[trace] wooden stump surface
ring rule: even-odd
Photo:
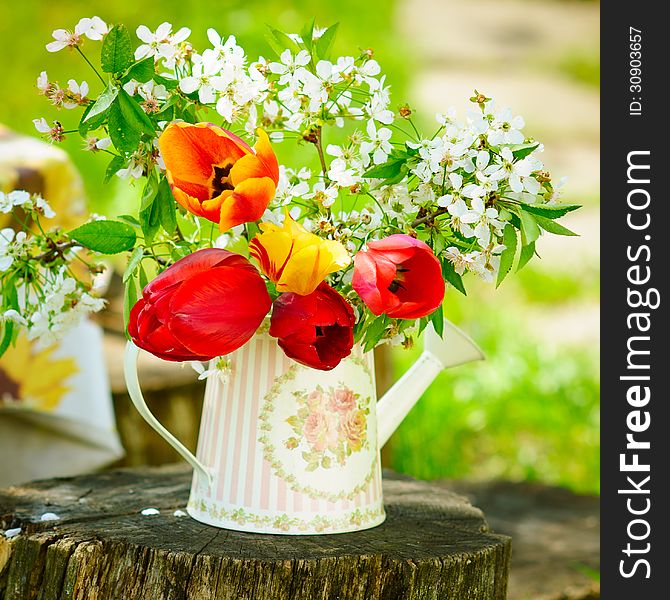
[[[505,599],[510,555],[510,538],[490,532],[483,514],[462,496],[436,486],[386,472],[383,485],[388,519],[382,526],[362,532],[319,536],[287,536],[251,534],[214,528],[173,513],[186,505],[191,477],[190,469],[181,465],[156,468],[122,469],[94,475],[42,481],[0,491],[0,529],[21,528],[21,532],[9,539],[0,533],[0,599],[81,600],[120,598],[125,600],[198,599],[255,600],[379,599],[389,600],[412,599],[495,600]],[[145,517],[140,511],[149,507],[158,509],[160,514]],[[59,520],[40,521],[45,513],[55,513]]]

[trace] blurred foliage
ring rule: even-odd
[[[596,349],[553,343],[530,329],[526,311],[534,306],[521,285],[487,294],[484,289],[470,288],[471,299],[466,299],[452,289],[446,294],[445,315],[472,336],[486,354],[486,361],[450,369],[439,376],[390,440],[390,466],[421,478],[447,477],[456,478],[535,480],[568,487],[580,492],[599,493],[599,407],[598,354]],[[556,290],[546,291],[554,285],[551,277],[537,268],[528,267],[528,281],[541,281],[545,296],[561,298],[567,278],[560,276],[556,279]],[[395,352],[396,371],[402,372],[419,356],[420,349]]]
[[[600,62],[598,49],[586,48],[574,49],[559,57],[557,65],[559,71],[574,80],[594,88],[598,88],[600,83]]]
[[[598,265],[586,263],[571,271],[543,267],[540,260],[505,282],[498,292],[485,285],[472,285],[467,298],[449,289],[444,314],[470,334],[483,348],[489,360],[447,371],[434,383],[390,441],[390,467],[424,478],[452,477],[529,479],[564,485],[579,491],[597,492],[599,484],[598,439],[598,349],[550,340],[528,326],[528,313],[541,310],[548,320],[568,300],[583,304],[598,302]],[[95,76],[77,55],[65,51],[50,55],[44,48],[54,28],[73,28],[80,17],[98,15],[109,23],[124,23],[133,31],[141,23],[154,29],[163,21],[192,28],[191,41],[197,49],[207,46],[206,29],[214,26],[222,35],[234,34],[250,55],[272,56],[265,38],[265,23],[286,31],[297,31],[314,16],[318,25],[341,23],[334,51],[350,53],[359,48],[373,48],[392,88],[396,106],[413,97],[407,93],[413,71],[419,67],[412,54],[412,41],[397,34],[393,2],[360,2],[356,0],[225,0],[215,3],[193,3],[171,0],[150,4],[128,0],[79,2],[75,0],[25,0],[21,3],[0,2],[0,56],[5,57],[4,92],[0,98],[0,121],[18,131],[35,135],[32,118],[61,119],[67,128],[75,118],[52,108],[36,93],[35,79],[42,70],[63,83],[69,78],[85,79],[95,87]],[[125,212],[137,198],[137,190],[118,180],[104,187],[102,181],[107,160],[104,156],[81,152],[81,139],[72,135],[63,145],[84,175],[92,210],[113,215]],[[598,50],[585,48],[554,58],[544,67],[593,87],[598,85]],[[420,351],[395,351],[396,370],[401,373]],[[277,147],[280,160],[288,162],[298,155],[293,144],[285,143]],[[99,53],[100,44],[85,42],[84,51]],[[421,124],[433,124],[430,115],[418,114]],[[477,87],[477,73],[473,73],[472,87]],[[568,196],[566,202],[583,202]],[[445,97],[445,109],[453,100]]]

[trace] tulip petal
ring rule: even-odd
[[[215,248],[206,248],[188,255],[176,262],[150,282],[144,289],[143,294],[144,299],[150,303],[156,302],[158,298],[175,285],[179,285],[193,276],[220,265],[235,266],[251,266],[246,259],[240,255],[226,250]]]
[[[225,199],[221,207],[219,225],[220,231],[224,232],[237,225],[260,219],[275,193],[275,183],[268,177],[246,179],[236,186],[232,194]]]
[[[270,335],[277,337],[279,345],[288,357],[312,368],[323,370],[331,370],[345,357],[349,355],[353,346],[353,327],[355,319],[352,307],[338,292],[323,282],[316,291],[306,296],[302,296],[296,293],[284,293],[275,300],[271,318]]]
[[[131,310],[128,328],[128,332],[135,345],[162,359],[170,361],[204,360],[209,358],[192,353],[179,342],[168,330],[166,326],[157,319],[155,314],[148,306],[143,299],[139,299]]]
[[[383,239],[368,243],[368,249],[356,254],[352,286],[374,315],[385,314],[392,318],[415,319],[431,314],[440,305],[444,298],[445,286],[440,263],[428,245],[423,242],[405,234],[395,234]]]
[[[178,340],[192,352],[212,357],[228,354],[239,348],[253,336],[270,309],[271,301],[264,282],[254,267],[246,261],[246,267],[218,266],[196,275],[187,280],[173,295],[170,305],[172,315],[168,323],[170,331]]]
[[[205,188],[209,189],[209,183],[213,175],[213,165],[235,162],[251,151],[245,149],[241,140],[234,140],[222,129],[214,125],[204,123],[192,124],[181,122],[174,122],[167,126],[159,139],[159,145],[172,185],[201,200],[208,199],[209,195],[203,197]]]
[[[235,187],[247,179],[269,177],[270,173],[262,161],[255,154],[249,154],[236,161],[230,172],[230,181]]]
[[[279,178],[279,169],[276,155],[270,143],[268,135],[265,131],[259,128],[257,131],[258,139],[254,148],[258,157],[264,164],[275,184],[278,184]]]

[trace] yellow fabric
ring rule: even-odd
[[[58,358],[53,355],[58,350],[55,346],[39,350],[22,334],[17,338],[15,346],[9,348],[0,359],[0,380],[4,382],[6,389],[0,389],[0,405],[15,403],[21,406],[44,412],[51,412],[58,406],[62,398],[70,389],[66,382],[70,377],[79,371],[73,358]]]
[[[40,193],[55,211],[57,216],[49,222],[61,226],[67,230],[76,227],[86,219],[85,195],[82,179],[68,156],[62,149],[28,136],[18,135],[0,124],[0,191],[6,192],[16,189],[25,189],[33,193]],[[0,227],[10,226],[11,215],[0,214]]]

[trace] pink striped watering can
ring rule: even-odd
[[[373,352],[363,353],[359,346],[332,371],[315,370],[301,365],[286,357],[274,338],[259,332],[245,345],[227,357],[228,365],[225,376],[211,375],[207,381],[197,449],[195,456],[162,426],[150,412],[141,394],[137,372],[138,349],[131,341],[127,344],[124,369],[129,394],[139,413],[195,469],[187,511],[194,519],[217,527],[260,533],[289,534],[325,534],[362,530],[381,524],[385,518],[381,481],[380,450],[415,403],[443,369],[483,358],[481,350],[460,330],[446,321],[442,339],[429,326],[424,334],[424,352],[396,384],[377,402],[375,389]]]

